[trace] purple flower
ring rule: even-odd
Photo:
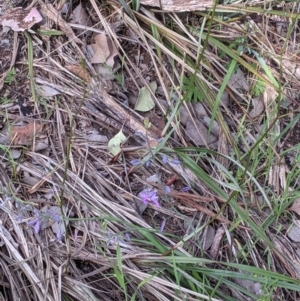
[[[166,223],[166,219],[164,218],[162,221],[160,228],[160,233],[162,233],[165,227]]]
[[[164,154],[162,157],[162,162],[164,165],[167,164],[167,156]]]
[[[182,163],[179,161],[180,160],[174,159],[170,161],[171,163],[179,165],[180,164]]]
[[[150,159],[149,161],[148,159],[145,164],[146,167],[149,167],[151,163]]]
[[[61,230],[60,226],[56,234],[57,238],[57,240],[61,242],[63,233],[62,228]]]
[[[107,241],[106,245],[109,246],[112,244],[116,245],[114,244],[124,243],[124,240],[117,235],[114,235],[110,237]]]
[[[40,230],[41,224],[40,219],[41,219],[39,211],[36,209],[34,209],[34,212],[36,217],[32,220],[29,223],[28,221],[28,225],[32,226],[33,227],[36,234],[38,234]]]
[[[141,163],[140,160],[136,159],[134,159],[130,161],[130,164],[134,166],[136,166],[140,164]]]
[[[184,187],[179,191],[183,192],[186,192],[190,190],[192,188],[188,187]]]
[[[152,203],[157,206],[159,207],[160,206],[158,201],[158,197],[155,190],[154,191],[146,190],[141,191],[138,195],[142,200],[143,203],[146,204]]]
[[[165,189],[166,194],[168,194],[172,191],[171,190],[170,186],[167,186],[166,184]]]
[[[125,237],[127,241],[131,241],[131,238],[129,233],[125,233]]]
[[[61,219],[59,215],[50,211],[49,209],[47,213],[51,216],[49,217],[54,221],[58,223],[58,221],[59,223]]]

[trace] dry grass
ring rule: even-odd
[[[0,110],[7,139],[2,140],[0,174],[0,266],[0,300],[249,300],[258,293],[260,300],[296,300],[299,270],[295,244],[286,236],[294,216],[286,210],[298,195],[298,172],[291,166],[287,167],[283,160],[288,152],[298,162],[297,142],[288,140],[294,145],[284,146],[289,137],[281,133],[297,126],[295,105],[290,111],[279,106],[281,94],[288,99],[298,90],[298,67],[294,63],[298,38],[297,27],[289,26],[285,38],[276,33],[268,14],[263,14],[263,22],[246,21],[240,13],[259,16],[264,10],[264,2],[247,7],[232,4],[213,8],[214,13],[165,14],[165,18],[143,6],[129,18],[118,2],[97,3],[91,0],[86,3],[93,25],[87,32],[105,32],[117,47],[120,67],[110,79],[98,75],[82,45],[74,41],[74,37],[88,43],[77,31],[78,25],[65,35],[49,37],[38,33],[8,35],[11,40],[17,73],[14,83],[2,85]],[[184,106],[192,122],[196,124],[196,109],[186,97],[194,84],[205,97],[203,104],[210,117],[207,125],[213,132],[213,122],[218,122],[220,135],[214,146],[206,141],[202,148],[195,148],[189,133],[180,121],[179,109]],[[156,106],[151,114],[140,114],[133,110],[130,97],[154,79],[160,88],[153,96]],[[106,135],[109,140],[122,129],[127,139],[120,154],[114,157],[107,151],[107,142],[98,139]],[[150,204],[143,214],[138,193],[145,188],[155,189],[160,199],[160,208]],[[263,112],[258,116],[250,117],[253,106],[251,88],[257,87],[259,81],[263,83]],[[34,71],[31,85],[51,87],[58,92],[54,97],[34,97],[28,77],[28,60]],[[250,85],[248,93],[241,94],[239,89],[229,80],[237,66],[241,67]],[[289,7],[269,11],[271,15],[286,10],[295,26],[297,19],[292,3]],[[225,89],[233,98],[231,109],[220,100]],[[33,62],[24,44],[29,44],[33,44]],[[14,160],[12,150],[21,150],[21,155]],[[189,78],[187,91],[183,89],[185,75]],[[233,45],[238,41],[244,47],[240,52]],[[158,175],[158,182],[146,181],[153,175]],[[130,164],[132,159],[140,159],[140,166]],[[45,8],[44,0],[31,3]],[[164,165],[163,156],[167,154],[170,162]],[[189,192],[179,192],[185,186],[192,188]],[[48,15],[53,28],[58,24]],[[38,150],[41,140],[48,145]],[[260,293],[252,289],[254,284],[258,285]],[[3,52],[3,58],[10,59],[8,52]],[[181,164],[173,163],[171,159],[180,159]],[[26,104],[31,111],[24,115]],[[147,127],[149,117],[153,126]],[[166,194],[165,185],[172,190]],[[165,229],[159,228],[166,222]],[[243,51],[248,47],[252,52]]]

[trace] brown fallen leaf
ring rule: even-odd
[[[108,45],[107,38],[105,33],[101,33],[94,36],[94,43],[92,44],[91,45],[93,51],[93,55],[91,59],[91,63],[95,64],[100,63],[105,63],[110,54],[110,50]]]
[[[107,37],[105,33],[101,33],[94,36],[94,42],[91,46],[93,53],[91,60],[92,65],[93,64],[104,63],[108,66],[112,68],[114,64],[114,58],[117,54],[118,53],[116,48],[114,44],[109,37]]]
[[[69,65],[64,67],[66,68],[66,69],[80,78],[84,81],[89,84],[92,82],[92,78],[89,74],[87,70],[83,67],[79,65]]]
[[[36,122],[32,123],[21,126],[13,126],[10,131],[10,138],[12,142],[13,145],[29,145],[33,142],[32,141],[42,127],[42,125]]]

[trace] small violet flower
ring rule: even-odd
[[[162,221],[160,228],[160,233],[162,233],[165,227],[166,223],[166,219],[164,218]]]
[[[130,161],[130,164],[134,166],[136,166],[140,164],[141,163],[140,160],[136,159],[134,159]]]
[[[192,188],[188,187],[184,187],[179,191],[183,192],[186,192],[190,190]]]
[[[32,220],[29,223],[28,221],[28,225],[32,226],[33,227],[36,234],[38,234],[40,230],[41,224],[40,218],[41,219],[39,210],[35,209],[34,208],[34,213],[36,217]]]
[[[59,215],[55,213],[49,211],[47,212],[52,220],[58,223],[62,220],[61,219]]]
[[[171,160],[170,162],[177,165],[181,164],[181,162],[179,160],[175,159]]]
[[[57,239],[60,243],[62,240],[62,238],[63,232],[61,228],[59,228],[56,234]]]
[[[160,206],[158,201],[158,197],[155,190],[154,191],[146,190],[142,190],[138,195],[141,199],[144,204],[147,204],[152,203],[157,206],[159,207]]]
[[[129,233],[125,233],[125,237],[127,241],[131,241],[131,238]]]
[[[167,164],[167,156],[164,154],[162,157],[162,162],[164,165]]]
[[[168,194],[172,191],[171,190],[170,186],[167,186],[166,184],[165,189],[166,194]]]

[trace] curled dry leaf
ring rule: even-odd
[[[42,21],[42,17],[38,10],[35,7],[30,10],[24,10],[20,7],[18,7],[13,9],[6,12],[1,18],[1,22],[2,26],[10,27],[12,30],[17,31],[24,31],[29,29],[34,25]]]

